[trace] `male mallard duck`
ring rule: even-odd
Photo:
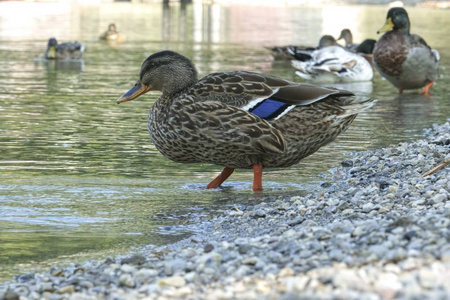
[[[375,46],[373,57],[374,65],[381,75],[398,88],[399,94],[405,89],[418,89],[424,87],[422,93],[427,94],[437,76],[438,68],[439,54],[436,50],[432,50],[420,36],[414,34],[410,34],[410,22],[406,10],[399,7],[389,9],[387,16],[386,23],[377,33],[386,32],[378,41]]]
[[[285,59],[283,60],[299,59],[306,54],[311,52],[315,50],[330,46],[337,45],[337,43],[334,37],[330,35],[325,35],[320,38],[318,47],[293,46],[269,47],[267,49],[271,50],[274,59]],[[296,53],[298,53],[299,57],[296,57]]]
[[[206,188],[215,188],[221,185],[233,172],[235,168],[254,169],[253,191],[262,190],[262,167],[286,167],[291,166],[333,140],[348,127],[358,113],[372,106],[373,101],[369,100],[363,103],[352,103],[353,93],[348,91],[296,83],[279,78],[250,72],[239,71],[211,74],[198,81],[196,69],[190,60],[180,54],[170,51],[163,51],[149,56],[142,64],[139,79],[134,86],[117,100],[117,104],[132,100],[152,89],[163,93],[150,109],[148,117],[148,126],[151,138],[157,149],[166,157],[176,162],[185,163],[210,163],[225,167],[220,175],[208,184]]]
[[[366,59],[358,54],[349,51],[339,46],[332,46],[317,50],[311,53],[311,59],[305,61],[293,60],[291,62],[292,66],[297,69],[296,74],[306,80],[314,80],[320,82],[330,82],[334,83],[341,82],[347,82],[370,81],[373,76],[373,72],[372,67]]]
[[[58,44],[56,38],[50,38],[48,42],[47,50],[44,54],[44,59],[82,59],[84,50],[85,48],[83,44],[77,41],[73,42]]]
[[[103,33],[99,38],[101,40],[112,41],[116,41],[120,42],[125,40],[125,36],[117,31],[116,25],[113,23],[112,23],[108,25],[108,30]]]
[[[353,43],[353,36],[350,30],[348,29],[343,29],[340,34],[339,38],[337,40],[343,39],[345,42],[345,47],[351,51],[356,53],[371,54],[372,54],[376,41],[377,40],[371,39],[366,39],[360,44]]]

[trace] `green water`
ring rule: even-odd
[[[366,38],[377,38],[376,31],[384,22],[387,9],[383,7],[347,6],[321,8],[224,6],[195,4],[178,5],[116,3],[88,6],[52,3],[30,3],[0,2],[0,279],[7,280],[17,273],[45,270],[51,265],[125,253],[136,246],[165,244],[187,236],[193,228],[192,217],[207,217],[222,206],[259,201],[262,196],[251,193],[252,172],[238,170],[225,184],[223,190],[207,191],[202,188],[221,170],[218,166],[177,164],[162,157],[150,142],[146,125],[147,111],[159,93],[151,93],[132,102],[116,105],[114,101],[136,81],[141,63],[149,54],[166,49],[180,52],[194,60],[201,76],[215,71],[250,70],[284,77],[299,82],[288,62],[273,62],[271,55],[263,46],[295,44],[314,45],[320,35],[327,33],[337,36],[342,28],[351,28],[357,41]],[[358,116],[349,130],[332,143],[294,167],[280,170],[268,170],[264,175],[265,195],[298,194],[321,182],[329,169],[337,167],[349,152],[385,146],[402,141],[420,138],[423,129],[445,121],[450,115],[449,84],[450,42],[446,29],[450,27],[450,12],[408,8],[413,27],[412,31],[420,34],[441,53],[440,78],[434,87],[430,99],[416,94],[397,95],[395,88],[376,75],[372,84],[339,85],[364,97],[375,97],[381,99],[373,109]],[[86,44],[85,62],[47,62],[34,59],[42,54],[51,35],[61,41],[78,40]],[[127,38],[125,43],[104,43],[97,39],[112,21]]]

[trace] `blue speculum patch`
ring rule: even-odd
[[[267,99],[259,103],[248,111],[259,117],[265,119],[271,119],[276,117],[282,113],[289,105],[283,102],[275,100],[269,99]]]

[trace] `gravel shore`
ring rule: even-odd
[[[387,148],[355,153],[334,170],[328,182],[305,196],[268,198],[256,205],[241,205],[227,211],[200,225],[201,233],[172,245],[133,254],[128,257],[109,258],[103,261],[91,262],[65,269],[55,268],[44,274],[25,274],[17,277],[16,282],[0,288],[0,299],[268,299],[450,299],[450,166],[446,166],[425,177],[420,176],[438,165],[450,161],[450,122],[424,131],[424,139],[409,143],[403,143]]]

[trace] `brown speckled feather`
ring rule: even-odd
[[[408,55],[409,50],[409,46],[410,39],[405,39],[405,35],[398,31],[393,31],[384,35],[376,44],[373,57],[375,65],[381,74],[384,75],[396,77],[398,78],[402,73],[402,66]]]
[[[265,167],[286,167],[296,163],[334,139],[350,125],[357,113],[373,105],[372,100],[357,104],[353,103],[353,94],[348,91],[291,82],[280,78],[249,72],[241,72],[213,73],[197,81],[195,68],[187,58],[170,51],[164,51],[150,56],[142,65],[140,78],[134,87],[118,99],[118,103],[131,100],[151,89],[164,92],[151,108],[148,117],[148,126],[151,138],[157,149],[165,156],[173,161],[185,163],[211,163],[230,168],[251,168],[255,165],[261,165]],[[271,104],[277,106],[272,109]]]
[[[205,162],[233,168],[251,168],[254,163],[262,162],[265,167],[280,167],[292,165],[334,139],[338,134],[346,129],[356,115],[343,118],[338,118],[345,110],[345,104],[353,94],[347,91],[290,82],[283,79],[249,72],[231,72],[227,73],[214,73],[202,79],[190,89],[173,99],[159,99],[152,108],[149,114],[149,130],[153,141],[160,152],[167,157],[178,162]],[[280,119],[272,120],[264,120],[242,109],[254,100],[267,98],[282,99],[287,103],[295,106]],[[169,112],[162,121],[160,113],[165,111]],[[167,138],[169,131],[171,135],[183,138]]]

